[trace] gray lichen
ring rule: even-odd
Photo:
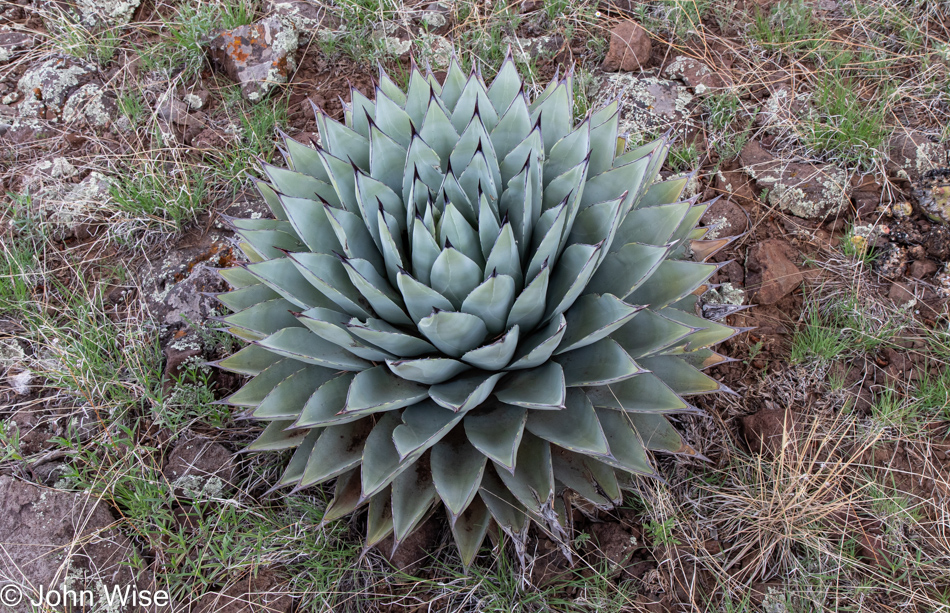
[[[0,339],[0,369],[6,370],[10,368],[17,367],[23,364],[26,359],[25,353],[17,341],[13,339],[7,338],[5,339]]]
[[[182,101],[192,110],[198,110],[202,108],[204,104],[204,102],[201,97],[193,94],[186,94],[182,97]]]
[[[78,170],[64,157],[57,157],[50,160],[44,160],[37,163],[34,168],[34,173],[45,178],[58,179],[68,179],[78,174]]]
[[[673,81],[649,77],[643,78],[625,73],[615,73],[602,80],[598,97],[600,102],[604,103],[619,97],[620,119],[619,133],[638,134],[661,131],[670,128],[684,128],[689,116],[689,107],[695,97],[684,86]]]
[[[89,26],[103,26],[114,27],[128,24],[131,20],[135,11],[141,3],[141,0],[78,0],[77,5],[82,23]]]
[[[706,225],[707,231],[704,238],[707,240],[713,240],[719,237],[719,233],[728,222],[727,218],[725,216],[721,216],[711,219]]]
[[[299,32],[312,32],[326,29],[323,26],[324,16],[320,9],[309,3],[298,0],[283,0],[271,2],[271,8],[276,17],[287,27],[292,28]]]
[[[411,40],[404,40],[391,36],[380,36],[377,40],[379,47],[384,53],[394,55],[398,57],[408,53],[412,45]]]
[[[453,51],[451,43],[445,37],[429,34],[422,34],[415,44],[418,50],[419,57],[424,61],[428,61],[432,68],[436,70],[445,69],[449,66]]]
[[[755,178],[759,184],[765,184],[769,190],[768,202],[787,212],[805,219],[816,218],[839,212],[845,209],[850,201],[848,192],[849,186],[848,176],[845,170],[827,164],[811,180],[817,184],[818,189],[806,191],[802,189],[803,179],[798,177],[792,178],[772,173],[765,173]]]
[[[107,177],[95,170],[78,184],[71,184],[62,179],[75,175],[78,171],[70,165],[62,164],[58,169],[55,160],[39,163],[49,164],[52,175],[49,180],[41,180],[34,197],[34,205],[44,213],[52,234],[59,237],[68,236],[78,225],[95,220],[99,211],[107,207],[110,199],[109,189],[111,182]]]
[[[745,299],[745,291],[741,288],[735,287],[731,282],[726,282],[721,284],[718,288],[709,290],[703,297],[704,302],[708,304],[737,306],[743,304]]]
[[[248,76],[247,81],[258,80],[258,87],[256,91],[250,91],[246,96],[248,100],[253,102],[261,99],[265,96],[275,87],[288,81],[288,75],[293,73],[296,68],[295,53],[298,47],[299,39],[297,30],[292,27],[284,27],[277,19],[270,19],[263,22],[265,33],[265,41],[270,45],[273,59],[267,67],[266,74],[258,78],[258,70],[247,70]]]
[[[181,489],[187,497],[202,499],[220,498],[225,490],[225,484],[223,480],[216,476],[183,475],[174,481],[172,485],[177,489]]]
[[[48,107],[61,107],[65,102],[70,91],[80,83],[80,79],[92,71],[87,67],[58,58],[53,58],[23,74],[17,84],[17,88],[25,98],[18,108],[21,117],[40,117]]]
[[[422,21],[429,27],[434,28],[438,28],[446,25],[447,21],[446,17],[442,13],[435,11],[426,11],[422,17]]]
[[[63,119],[65,123],[70,123],[84,119],[91,125],[97,127],[106,127],[112,119],[112,115],[104,102],[105,93],[102,87],[96,84],[91,83],[83,86],[69,97],[63,109]]]
[[[937,294],[944,299],[950,297],[950,263],[946,263],[943,267],[935,276],[935,283]]]

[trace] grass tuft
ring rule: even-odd
[[[891,93],[886,90],[872,92],[870,100],[863,99],[855,80],[847,77],[838,71],[817,74],[813,98],[814,111],[802,119],[799,129],[806,146],[840,164],[854,165],[866,170],[872,169],[883,153],[883,147],[890,133],[887,127]]]

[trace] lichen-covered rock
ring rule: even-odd
[[[439,2],[435,2],[429,4],[420,16],[420,21],[428,30],[435,30],[443,28],[447,26],[451,17],[451,10],[446,4]]]
[[[223,289],[222,284],[217,274],[209,267],[200,263],[195,266],[188,277],[175,285],[168,293],[165,298],[165,305],[167,309],[163,322],[170,325],[185,323],[189,321],[202,321],[216,314],[218,302],[204,293]]]
[[[89,83],[79,88],[76,92],[70,95],[64,106],[62,115],[64,123],[69,124],[84,121],[87,125],[97,128],[107,127],[113,120],[116,115],[118,108],[114,98],[105,91],[103,87],[95,83]]]
[[[888,147],[887,167],[889,172],[898,178],[908,180],[912,182],[916,181],[929,171],[947,166],[947,158],[948,154],[942,146],[930,140],[927,135],[921,132],[910,130],[901,130],[892,135]]]
[[[407,38],[403,39],[395,36],[382,35],[377,38],[377,43],[380,49],[386,54],[392,55],[397,57],[401,57],[409,54],[412,44],[411,40]]]
[[[204,346],[194,333],[174,339],[166,345],[163,351],[165,356],[165,366],[163,379],[170,388],[189,368],[202,361],[201,359],[204,354]]]
[[[741,310],[746,298],[746,293],[741,287],[737,287],[731,282],[724,282],[719,287],[708,290],[701,298],[700,304],[702,313],[705,318],[712,320],[720,320],[731,314]]]
[[[914,187],[914,195],[921,210],[927,217],[936,222],[946,224],[950,223],[950,169],[940,168],[924,173]]]
[[[887,236],[890,231],[888,227],[882,224],[861,224],[855,223],[852,228],[850,234],[849,243],[856,254],[865,254],[871,249],[878,245],[887,243]]]
[[[741,207],[727,199],[719,199],[712,203],[701,219],[700,224],[709,229],[704,238],[709,240],[725,237],[738,236],[746,232],[749,226],[749,216]]]
[[[33,37],[29,33],[5,29],[0,30],[0,64],[6,63],[18,54],[32,47],[33,43]]]
[[[163,469],[163,475],[176,489],[179,494],[191,497],[218,497],[226,494],[232,489],[235,476],[235,465],[231,453],[221,445],[206,439],[197,438],[180,442],[172,451]]]
[[[67,99],[91,78],[94,70],[92,66],[71,58],[52,58],[26,71],[18,81],[17,88],[25,98],[17,107],[21,118],[48,118],[48,110],[56,115],[60,114]]]
[[[142,0],[31,0],[34,6],[46,22],[47,27],[62,27],[62,18],[67,19],[80,27],[94,31],[123,26],[131,21]]]
[[[189,110],[195,111],[204,108],[210,97],[210,92],[205,89],[197,89],[181,96],[181,100],[186,104]]]
[[[110,192],[111,180],[100,172],[94,171],[77,184],[58,182],[50,184],[40,192],[35,202],[46,215],[47,222],[50,226],[52,235],[59,239],[65,239],[73,237],[84,238],[89,234],[88,225],[96,220],[98,211],[106,207],[111,197]]]
[[[420,59],[429,62],[433,70],[445,70],[448,66],[453,54],[453,48],[451,43],[445,37],[432,34],[420,34],[417,44]]]
[[[274,15],[285,27],[293,28],[299,32],[312,32],[329,27],[335,27],[338,20],[333,18],[321,3],[310,0],[270,0],[267,13]]]
[[[443,70],[447,68],[452,57],[452,44],[443,36],[423,33],[411,39],[385,35],[377,36],[376,43],[379,49],[386,53],[395,57],[407,59],[412,55],[423,65],[427,64],[434,70]]]
[[[671,79],[678,79],[682,81],[697,95],[701,95],[712,89],[719,89],[725,86],[726,82],[720,74],[714,71],[706,64],[693,58],[685,56],[678,56],[664,68],[663,75]]]
[[[276,17],[270,17],[254,24],[223,31],[210,44],[211,57],[215,64],[225,71],[230,78],[240,84],[243,97],[252,102],[261,100],[278,85],[286,83],[296,67],[295,53],[298,46],[298,31],[293,27],[288,27]]]
[[[412,39],[402,39],[395,36],[383,35],[378,37],[376,42],[379,48],[384,52],[399,58],[409,58],[411,53],[422,65],[428,64],[434,70],[443,70],[448,67],[453,53],[452,45],[445,37],[433,34],[423,33]]]
[[[134,575],[131,566],[136,558],[129,539],[113,526],[115,521],[105,503],[85,495],[46,489],[5,476],[0,477],[0,590],[7,585],[17,585],[24,597],[19,603],[4,602],[3,612],[26,613],[34,610],[29,604],[30,599],[36,599],[40,587],[44,592],[73,590],[78,594],[84,590],[90,590],[91,594],[86,596],[86,605],[102,603],[102,607],[95,610],[105,610],[106,592],[117,586],[137,586],[143,589],[155,589],[145,583],[144,574]],[[108,609],[117,613],[133,610],[134,606],[118,607]],[[17,589],[9,588],[3,595],[17,593]],[[69,610],[93,610],[77,606]]]
[[[814,164],[779,160],[763,149],[757,141],[750,141],[740,153],[740,162],[745,173],[755,182],[757,192],[764,195],[767,203],[801,218],[819,220],[842,213],[849,206],[852,186],[850,177],[846,171],[830,164]]]
[[[770,134],[781,135],[792,133],[799,120],[809,113],[809,95],[801,92],[787,82],[783,81],[767,87],[770,93],[755,116],[755,125]]]
[[[29,360],[19,343],[14,339],[0,339],[0,376],[3,376],[6,384],[16,395],[21,396],[29,394],[34,375],[28,366]]]
[[[882,277],[893,280],[897,280],[903,277],[909,262],[907,250],[905,247],[892,243],[887,243],[885,247],[881,250],[874,262],[873,269]]]
[[[652,44],[649,33],[637,23],[630,20],[626,20],[619,23],[612,29],[608,51],[602,65],[602,69],[609,72],[620,71],[628,72],[640,70],[645,67],[651,56]]]
[[[230,266],[231,251],[220,235],[209,233],[200,237],[197,244],[186,245],[180,244],[176,249],[170,250],[162,260],[143,260],[136,274],[150,316],[156,321],[163,325],[163,335],[188,322],[197,323],[205,321],[209,316],[219,315],[219,304],[215,298],[207,293],[222,291],[226,285],[210,268]]]
[[[170,90],[158,99],[155,109],[156,114],[160,120],[188,127],[201,127],[203,123],[189,114],[190,106],[186,102],[179,98],[173,90]]]
[[[136,9],[141,4],[141,0],[78,0],[75,5],[79,12],[80,20],[83,24],[92,27],[116,27],[128,24],[132,19]]]
[[[943,298],[950,298],[950,263],[946,263],[941,270],[937,272],[934,278],[934,283],[937,294]]]
[[[52,179],[68,179],[78,174],[78,170],[64,157],[57,157],[40,161],[32,169],[32,176],[37,178]]]
[[[550,36],[526,37],[503,37],[502,44],[511,46],[514,59],[520,63],[528,63],[538,60],[540,56],[552,57],[556,53],[563,43],[563,38],[557,34]]]
[[[23,349],[17,340],[12,338],[4,338],[0,340],[0,370],[6,370],[19,367],[26,362],[26,355]]]
[[[598,95],[598,105],[619,97],[620,111],[619,133],[640,134],[653,133],[671,128],[684,129],[689,116],[689,106],[694,97],[689,92],[686,87],[674,81],[650,77],[640,78],[627,74],[620,73],[607,76],[602,82]]]
[[[33,208],[43,216],[46,230],[50,235],[58,240],[64,240],[71,237],[84,238],[89,235],[89,224],[101,223],[104,217],[101,212],[108,209],[111,198],[110,190],[111,181],[99,171],[93,171],[77,184],[69,181],[81,172],[65,158],[58,157],[38,162],[24,175],[24,187],[31,191]]]

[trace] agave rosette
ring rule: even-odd
[[[684,396],[723,389],[701,369],[725,359],[709,348],[737,330],[695,315],[696,296],[718,266],[703,261],[725,241],[704,241],[696,223],[708,206],[680,198],[687,179],[655,181],[669,147],[665,139],[628,151],[618,133],[618,103],[607,104],[573,125],[572,75],[553,81],[535,100],[529,100],[510,55],[489,87],[453,61],[442,82],[414,67],[405,93],[381,70],[374,102],[354,89],[343,125],[316,110],[322,146],[312,147],[286,138],[286,168],[262,164],[269,181],[257,184],[276,219],[231,219],[250,264],[220,271],[234,289],[219,297],[234,313],[221,319],[249,345],[217,365],[254,378],[226,400],[267,425],[249,451],[296,449],[279,484],[301,488],[335,480],[327,521],[367,506],[367,546],[393,535],[396,546],[442,501],[465,565],[472,561],[491,522],[518,538],[532,521],[562,538],[567,533],[571,501],[584,500],[600,509],[613,507],[634,475],[655,475],[650,452],[692,453],[665,415],[691,409]]]

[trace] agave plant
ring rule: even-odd
[[[531,101],[509,55],[489,86],[453,61],[442,82],[413,67],[405,93],[381,69],[374,102],[353,88],[343,124],[316,110],[321,145],[312,147],[286,138],[286,168],[261,164],[270,181],[257,184],[275,219],[231,219],[250,264],[220,271],[234,289],[219,297],[234,313],[221,319],[249,345],[217,365],[254,378],[226,400],[267,425],[250,451],[296,449],[278,485],[299,489],[335,480],[327,521],[367,506],[366,542],[369,547],[392,534],[396,547],[442,502],[465,565],[471,563],[492,521],[520,544],[531,521],[564,541],[574,505],[610,509],[637,475],[656,476],[650,452],[694,454],[665,416],[692,409],[683,396],[723,389],[700,369],[725,359],[709,348],[737,331],[694,315],[696,297],[718,265],[702,262],[726,241],[704,241],[695,225],[708,206],[679,200],[687,179],[655,181],[669,146],[665,139],[628,151],[618,132],[618,102],[596,109],[574,126],[571,75],[557,79]]]

